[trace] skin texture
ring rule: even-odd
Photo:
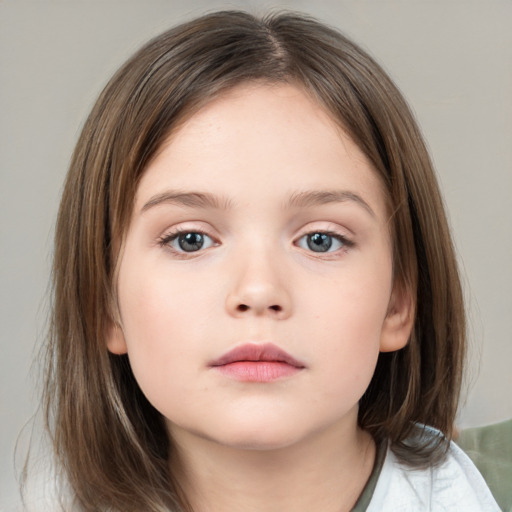
[[[196,510],[333,510],[351,509],[372,470],[375,448],[369,435],[357,428],[358,402],[370,382],[379,352],[397,350],[407,344],[412,322],[411,305],[404,295],[393,288],[391,243],[385,197],[380,181],[365,157],[353,142],[308,95],[292,85],[241,85],[209,103],[173,133],[145,172],[140,183],[122,257],[117,286],[121,325],[112,326],[107,348],[114,353],[128,353],[136,380],[151,403],[162,413],[178,449],[183,485]],[[246,344],[272,343],[299,361],[303,367],[289,375],[266,382],[242,381],[210,365],[233,348]],[[203,247],[193,252],[183,252],[176,232],[205,233]],[[328,252],[317,252],[308,246],[307,234],[328,233],[333,244]],[[212,194],[214,201],[207,201],[192,194]]]

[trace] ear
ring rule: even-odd
[[[124,335],[121,327],[117,323],[110,321],[107,333],[107,337],[106,341],[108,350],[112,353],[119,355],[127,353],[127,347]]]
[[[399,285],[395,285],[390,300],[387,314],[382,329],[380,347],[380,352],[390,352],[398,350],[406,346],[409,340],[415,320],[415,303],[412,293]]]

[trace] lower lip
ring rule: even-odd
[[[213,367],[218,371],[227,376],[234,379],[245,382],[270,382],[295,375],[302,369],[284,362],[272,361],[238,361],[231,363]]]

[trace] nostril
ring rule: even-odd
[[[245,312],[252,308],[249,306],[245,304],[239,304],[237,307],[237,311],[241,312]],[[279,305],[273,305],[268,307],[268,309],[273,311],[276,312],[280,312],[282,311],[282,307]]]

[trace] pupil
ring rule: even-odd
[[[193,252],[201,249],[203,242],[203,235],[200,233],[187,233],[183,235],[180,235],[178,240],[180,248],[184,251],[189,252]]]
[[[322,233],[315,233],[308,236],[307,242],[308,246],[312,251],[319,252],[325,252],[329,250],[332,245],[332,237],[326,234]]]

